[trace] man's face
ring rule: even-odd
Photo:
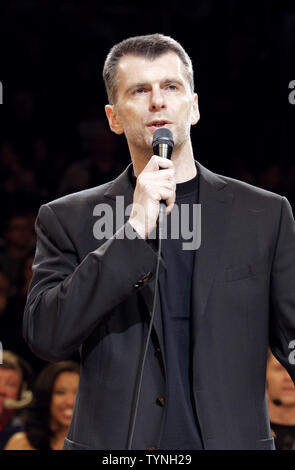
[[[183,145],[189,138],[191,125],[196,124],[199,118],[199,114],[197,102],[197,95],[192,93],[186,73],[184,65],[179,57],[173,52],[169,52],[153,60],[131,55],[127,55],[121,58],[117,67],[117,73],[118,83],[116,104],[106,106],[106,111],[111,129],[118,134],[125,133],[130,150],[148,151],[152,149],[153,134],[159,126],[169,128],[173,134],[175,147]]]
[[[269,399],[273,400],[278,399],[286,406],[295,406],[295,387],[287,371],[272,354],[268,361],[266,379],[267,377],[267,388]]]
[[[0,368],[0,418],[4,410],[4,401],[7,397],[15,400],[18,399],[20,389],[21,385],[21,378],[20,374],[17,370]]]

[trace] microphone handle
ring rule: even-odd
[[[166,215],[166,201],[161,199],[160,203],[159,214],[158,222],[159,230],[159,238],[162,238],[162,232],[163,222]],[[163,144],[159,144],[158,153],[162,158],[170,158],[171,156],[171,150],[169,146],[165,143]]]
[[[159,233],[159,238],[163,239],[162,238],[162,231],[163,227],[164,219],[166,215],[166,202],[165,200],[161,200],[160,202],[159,215],[158,221]]]

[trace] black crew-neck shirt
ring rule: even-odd
[[[198,204],[199,190],[199,175],[197,174],[193,179],[176,185],[176,200],[173,210],[167,217],[167,225],[162,242],[162,255],[166,268],[159,277],[159,294],[161,306],[167,378],[166,387],[166,394],[164,398],[165,420],[159,449],[192,450],[204,449],[194,403],[192,380],[192,353],[191,320],[192,311],[191,304],[191,292],[193,272],[195,257],[195,249],[183,249],[189,247],[188,243],[192,242],[188,237],[190,232],[194,231],[196,239],[196,209],[194,217],[193,206]],[[134,185],[136,180],[133,174],[132,180]]]

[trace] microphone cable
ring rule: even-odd
[[[148,349],[153,325],[156,308],[157,294],[158,283],[162,244],[163,228],[163,221],[166,214],[166,205],[165,201],[160,201],[159,215],[158,220],[158,246],[156,267],[155,280],[155,284],[153,300],[153,305],[146,342],[139,370],[140,370],[136,392],[134,409],[129,430],[127,442],[127,450],[131,450],[132,446],[136,422],[141,391],[145,364]],[[164,158],[171,158],[174,143],[173,140],[173,136],[170,130],[165,128],[159,128],[155,133],[153,139],[153,149],[155,154],[158,154]]]
[[[133,439],[136,421],[141,390],[142,386],[142,382],[147,352],[150,341],[151,334],[154,321],[155,312],[156,310],[157,292],[159,272],[160,260],[161,256],[162,236],[162,229],[160,229],[160,220],[159,222],[159,232],[158,245],[157,258],[155,278],[155,286],[154,291],[152,312],[151,315],[148,332],[142,359],[140,366],[140,374],[136,392],[136,398],[134,410],[133,415],[131,421],[131,427],[129,433],[127,446],[127,450],[131,450]]]

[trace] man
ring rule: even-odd
[[[41,207],[36,224],[38,238],[33,277],[24,317],[24,334],[34,352],[49,360],[64,359],[79,347],[81,356],[81,377],[72,421],[64,449],[250,449],[274,449],[270,430],[265,389],[265,374],[268,343],[295,380],[294,366],[288,360],[290,342],[295,336],[295,226],[290,206],[285,198],[238,181],[214,174],[194,160],[189,130],[199,119],[198,100],[194,90],[191,61],[181,46],[171,38],[159,34],[126,39],[113,47],[105,62],[104,77],[109,99],[106,112],[112,132],[126,135],[132,163],[117,179],[105,185],[64,197]],[[201,245],[193,243],[189,251],[182,246],[188,235],[182,231],[178,237],[172,236],[173,224],[169,225],[163,245],[159,284],[155,285],[157,245],[151,234],[155,232],[161,200],[165,200],[167,217],[171,220],[176,207],[180,215],[178,229],[186,219],[183,205],[189,208],[188,213],[193,217],[196,204],[201,205],[201,226],[198,218],[193,219],[193,232],[201,229]],[[174,147],[171,161],[152,155],[152,136],[159,127],[166,127],[173,133]],[[148,348],[134,433],[132,419],[140,370],[156,288],[158,293],[150,344]],[[125,217],[117,209],[120,197],[124,196]],[[115,236],[110,233],[116,227]]]
[[[271,427],[275,437],[275,441],[276,449],[281,450],[295,450],[295,387],[287,371],[271,353],[269,352],[267,364],[267,372],[266,376],[267,380],[267,391],[269,412]]]

